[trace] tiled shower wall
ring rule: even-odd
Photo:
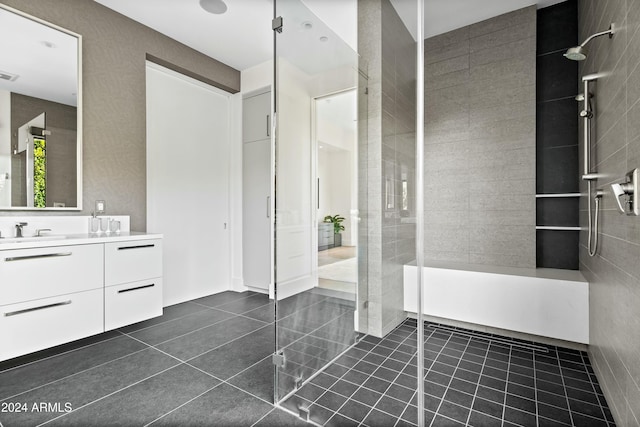
[[[368,166],[366,175],[368,188],[368,278],[369,306],[368,333],[382,337],[405,319],[403,305],[403,265],[415,259],[415,212],[413,186],[415,179],[415,118],[416,44],[394,9],[389,0],[360,0],[358,4],[359,10],[359,51],[363,59],[369,64],[368,127]],[[403,199],[403,181],[406,195]]]
[[[589,57],[580,65],[580,76],[595,72],[609,72],[609,76],[600,79],[590,90],[594,94],[595,120],[592,157],[592,167],[600,176],[595,185],[604,190],[599,249],[595,258],[588,257],[586,245],[587,231],[582,231],[580,239],[580,269],[590,283],[590,337],[589,356],[618,426],[640,426],[640,262],[640,217],[622,215],[617,212],[609,183],[620,181],[626,172],[640,165],[640,0],[580,0],[578,4],[579,37],[581,42],[590,35],[607,29],[612,21],[619,28],[612,39],[600,37],[589,43]],[[586,200],[582,196],[580,222],[583,228],[587,225]],[[586,184],[581,182],[581,192],[586,192]]]
[[[535,203],[536,173],[536,7],[528,7],[440,35],[425,40],[425,260],[521,267],[536,267]]]

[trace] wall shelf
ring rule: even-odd
[[[563,198],[576,197],[580,197],[582,193],[561,193],[553,194],[549,193],[551,194],[536,194],[536,198]]]
[[[536,226],[536,230],[546,230],[567,231],[579,231],[583,229],[580,227],[576,227],[556,226]]]

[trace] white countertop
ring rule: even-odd
[[[41,239],[29,236],[25,236],[25,241],[18,242],[11,238],[7,239],[0,238],[0,251],[5,250],[26,249],[89,244],[133,241],[142,240],[161,239],[163,235],[159,234],[140,232],[119,232],[121,233],[99,234],[76,234],[58,235],[62,238],[56,239],[52,239],[57,235],[51,234],[45,234]]]

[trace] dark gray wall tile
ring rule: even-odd
[[[573,97],[564,99],[537,103],[537,118],[536,122],[537,128],[536,132],[537,144],[538,148],[547,148],[578,145],[578,104]]]
[[[568,97],[576,95],[577,91],[575,83],[578,67],[577,62],[568,60],[563,56],[563,52],[556,52],[538,56],[537,63],[537,100],[539,102]]]
[[[578,214],[578,207],[579,197],[568,197],[566,198],[538,198],[536,201],[536,207],[537,225],[556,226],[568,226],[577,227],[579,223]]]
[[[543,8],[538,10],[537,31],[537,51],[539,55],[559,50],[563,50],[578,44],[577,36],[578,34],[578,27],[577,0],[568,0],[555,5]]]
[[[578,231],[544,230],[537,230],[537,252],[536,254],[538,267],[545,268],[568,269],[576,270],[579,268],[578,259]]]

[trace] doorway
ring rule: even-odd
[[[357,93],[355,88],[314,99],[314,135],[316,154],[318,239],[317,266],[319,288],[333,291],[342,298],[355,300],[358,268],[357,259],[357,230],[358,210],[357,187]]]

